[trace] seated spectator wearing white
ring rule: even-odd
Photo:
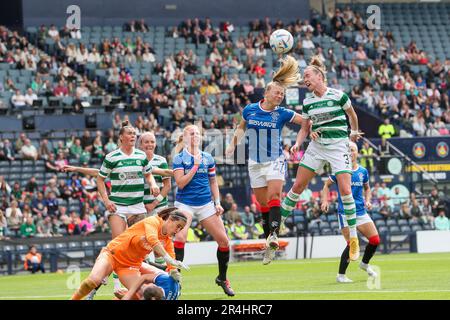
[[[33,106],[33,102],[38,99],[37,95],[35,94],[31,88],[28,88],[25,97],[25,102],[27,106]]]
[[[14,95],[11,98],[11,102],[14,108],[14,109],[19,111],[25,108],[27,104],[26,103],[26,99],[24,95],[19,91],[21,90],[16,90]]]
[[[36,161],[38,158],[38,152],[35,146],[33,145],[32,144],[30,139],[26,139],[25,143],[22,147],[20,151],[23,160],[32,160]]]
[[[49,29],[48,32],[48,37],[49,35],[52,39],[56,40],[55,39],[59,38],[59,32],[55,25],[52,24]]]
[[[434,220],[435,229],[438,230],[450,231],[450,223],[448,218],[446,217],[444,208],[440,208],[442,209],[439,209],[439,213],[437,217]]]

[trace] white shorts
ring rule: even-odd
[[[109,215],[117,215],[126,221],[129,216],[141,214],[146,214],[147,212],[144,204],[143,203],[139,203],[137,204],[128,206],[124,206],[115,204],[117,209],[115,213],[111,213],[108,211],[105,212],[105,218],[108,220]]]
[[[268,181],[273,180],[280,180],[285,181],[285,177],[287,168],[287,163],[285,158],[286,157],[282,156],[274,161],[267,162],[261,163],[257,163],[249,159],[248,168],[251,188],[259,188],[267,186]]]
[[[332,174],[335,175],[345,172],[352,174],[351,163],[351,156],[348,139],[345,139],[334,144],[327,145],[323,145],[313,141],[311,141],[300,163],[300,165],[316,173],[321,170],[327,161],[330,165],[332,170]]]
[[[370,216],[366,213],[363,215],[359,216],[357,215],[356,221],[356,225],[357,227],[364,224],[368,223],[373,222]],[[342,229],[348,226],[345,215],[340,214],[336,214],[338,215],[339,224],[339,228]]]
[[[215,214],[216,213],[216,209],[214,204],[212,201],[202,206],[192,206],[181,203],[177,201],[175,201],[173,205],[182,211],[188,213],[198,220],[199,221],[201,221]]]

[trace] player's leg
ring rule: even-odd
[[[112,238],[113,239],[125,231],[127,227],[127,220],[125,216],[113,214],[108,217],[108,222],[109,220],[111,230]],[[121,288],[121,284],[117,275],[114,271],[113,276],[114,290],[118,290]]]
[[[117,270],[117,271],[120,281],[128,290],[140,280],[141,274],[138,269],[130,268],[121,268]],[[134,300],[140,300],[140,296],[137,294],[134,295]]]
[[[295,208],[300,198],[301,193],[305,190],[312,178],[316,175],[315,170],[309,167],[304,166],[300,165],[297,171],[296,179],[292,187],[287,194],[282,203],[281,208],[281,214],[282,216],[281,221],[283,224],[286,219],[292,212]]]
[[[351,173],[345,172],[337,172],[335,173],[344,209],[345,217],[347,223],[349,228],[350,244],[350,260],[354,261],[359,258],[359,243],[357,235],[356,222],[357,224],[356,213],[356,208],[354,199],[352,194],[351,187]]]
[[[101,284],[102,280],[110,274],[113,270],[113,266],[107,252],[102,251],[97,259],[93,268],[90,274],[81,284],[77,291],[72,295],[72,300],[80,300],[83,298],[94,289]]]
[[[268,206],[268,193],[267,186],[263,186],[265,187],[254,188],[252,189],[255,195],[256,199],[260,205],[261,214],[263,230],[264,230],[264,236],[266,240],[270,233],[269,217],[269,213],[270,209]]]
[[[270,233],[268,237],[266,237],[266,248],[263,257],[263,264],[266,265],[272,261],[279,246],[278,242],[278,238],[279,230],[281,222],[281,216],[280,209],[281,203],[280,201],[282,188],[285,180],[281,180],[277,178],[268,181],[267,192],[269,200],[268,202],[269,212],[269,221]],[[268,178],[271,179],[270,175]]]
[[[348,278],[347,279],[346,273],[349,263],[349,229],[345,222],[345,218],[338,214],[339,224],[340,224],[341,232],[347,244],[341,255],[338,274],[335,280],[339,283],[349,283],[354,282]]]
[[[369,276],[376,277],[377,273],[370,267],[369,263],[371,259],[375,253],[380,242],[380,238],[374,223],[371,221],[365,223],[358,226],[358,230],[367,238],[369,242],[366,247],[364,253],[362,260],[360,264],[360,268],[366,271]],[[370,217],[366,216],[370,219]]]
[[[111,214],[107,213],[107,218],[109,222],[110,227],[112,236],[112,240],[113,239],[125,231],[127,227],[127,220],[125,216],[117,214]],[[96,293],[102,285],[102,284],[106,284],[107,277],[101,281],[88,295],[87,300],[93,300]],[[116,273],[113,271],[113,278],[114,290],[116,291],[121,289],[121,284]]]
[[[214,214],[200,220],[205,229],[214,239],[218,243],[217,255],[219,270],[219,274],[216,280],[216,284],[222,287],[225,293],[229,296],[234,296],[235,294],[233,290],[227,277],[228,262],[230,258],[229,241],[223,222],[221,218],[215,214]],[[213,209],[215,210],[212,204],[211,204]]]
[[[176,207],[184,213],[186,214],[187,218],[187,222],[184,228],[175,235],[174,240],[174,246],[176,258],[176,260],[181,261],[183,261],[184,257],[184,250],[185,244],[187,240],[188,231],[191,225],[192,220],[193,216],[193,212],[191,208],[188,206],[179,202],[175,201],[174,206]]]

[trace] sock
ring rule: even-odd
[[[269,219],[270,233],[275,233],[277,235],[280,224],[281,217],[280,208],[281,202],[280,204],[280,199],[273,199],[268,202],[268,204],[270,209],[269,214]]]
[[[218,276],[220,280],[224,281],[228,278],[226,276],[227,272],[228,264],[230,256],[229,247],[218,247],[217,254],[218,263],[219,269],[219,276]]]
[[[373,256],[375,253],[378,246],[380,242],[380,239],[378,235],[377,235],[370,238],[369,239],[369,244],[366,246],[364,254],[362,260],[363,263],[368,264],[370,260]]]
[[[341,275],[345,275],[347,268],[349,264],[349,245],[347,245],[343,252],[342,251],[339,267],[339,274]]]
[[[73,295],[71,299],[74,300],[80,300],[82,299],[94,289],[97,285],[95,282],[88,278],[81,283],[81,284],[79,288]]]
[[[164,265],[166,264],[164,258],[160,257],[155,257],[155,263],[162,264],[160,265]]]
[[[262,224],[264,232],[264,238],[266,239],[268,238],[270,234],[269,219],[269,214],[270,208],[268,207],[261,207]]]
[[[354,200],[352,194],[348,194],[350,195],[346,195],[342,196],[342,201],[344,209],[344,211],[347,223],[349,228],[350,234],[350,238],[354,238],[357,237],[356,220],[356,208]]]
[[[185,243],[180,241],[174,241],[174,248],[175,252],[176,260],[181,261],[183,261],[184,257],[184,251]]]
[[[121,283],[118,276],[115,272],[113,272],[113,276],[114,290],[118,290],[122,288]]]
[[[290,215],[295,208],[300,197],[300,194],[298,194],[292,191],[292,188],[288,193],[284,199],[282,204],[281,205],[281,215],[286,218]]]

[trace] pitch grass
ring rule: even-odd
[[[350,264],[346,275],[355,282],[346,284],[338,284],[335,280],[340,259],[285,260],[275,261],[266,267],[259,262],[247,262],[233,263],[229,265],[229,277],[236,294],[235,298],[228,298],[214,282],[217,272],[217,265],[192,266],[190,271],[183,273],[184,279],[181,300],[255,299],[259,300],[276,299],[290,300],[297,299],[389,299],[450,299],[450,254],[411,254],[375,255],[371,264],[380,268],[380,289],[369,289],[367,284],[368,276],[358,268],[358,261]],[[35,299],[53,300],[58,299],[67,300],[75,290],[67,288],[67,283],[73,283],[73,274],[44,274],[9,276],[0,276],[0,300]],[[95,299],[112,299],[113,284],[111,276],[108,285],[101,288]],[[89,274],[87,270],[81,273],[82,280]],[[368,284],[372,288],[378,284],[373,281]]]

